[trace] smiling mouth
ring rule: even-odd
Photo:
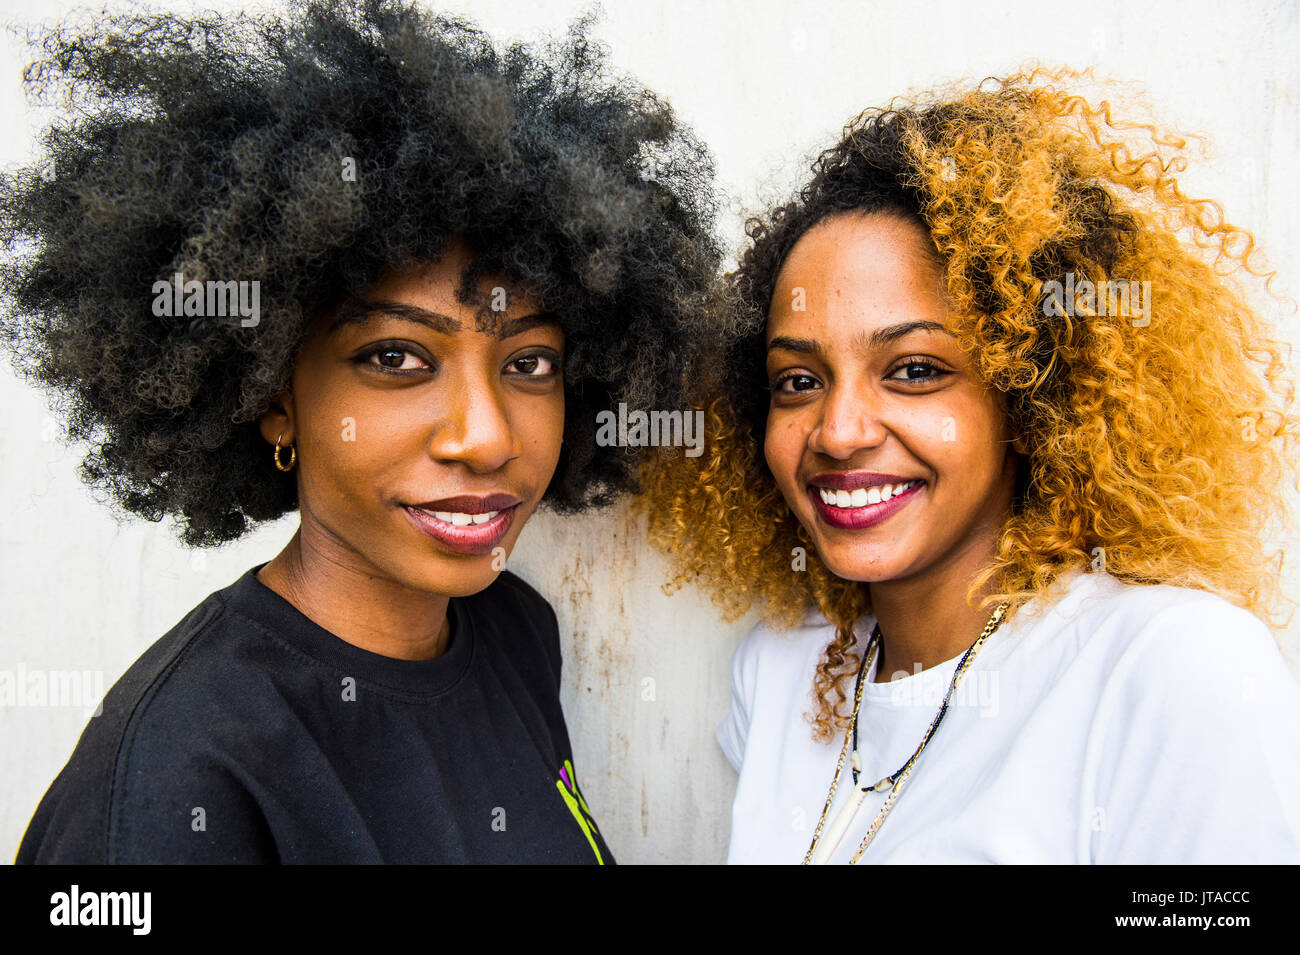
[[[875,526],[891,517],[913,500],[926,486],[925,481],[918,479],[865,484],[864,477],[855,475],[837,475],[827,477],[807,486],[807,492],[822,523],[836,529],[859,530]],[[829,487],[830,482],[840,487]]]
[[[812,485],[813,489],[819,493],[822,500],[827,506],[843,509],[856,509],[888,501],[892,498],[899,496],[922,482],[918,479],[899,483],[856,488],[851,491]]]
[[[522,500],[514,495],[494,494],[485,497],[461,496],[443,499],[419,505],[403,505],[408,517],[419,531],[436,541],[445,549],[457,554],[469,556],[481,556],[492,552],[501,542],[510,530]]]
[[[424,514],[432,517],[436,520],[453,526],[460,527],[485,524],[502,512],[497,510],[478,513],[474,513],[446,511],[432,511],[422,508],[415,508]]]

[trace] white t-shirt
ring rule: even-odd
[[[1106,574],[1075,572],[1050,608],[1036,601],[1023,607],[988,639],[964,677],[944,717],[861,863],[1300,863],[1300,690],[1267,627],[1257,617],[1207,592],[1169,586],[1128,586]],[[734,802],[729,863],[799,863],[809,847],[844,740],[818,744],[804,715],[812,710],[812,676],[834,629],[817,613],[799,628],[780,634],[760,625],[747,636],[733,657],[733,707],[716,736],[740,777]],[[865,682],[859,720],[864,786],[894,772],[912,755],[937,711],[961,656],[892,683]],[[869,793],[832,862],[846,862],[857,849],[888,794]],[[847,760],[825,830],[848,797],[853,784]],[[860,655],[876,621],[864,617],[857,630]]]

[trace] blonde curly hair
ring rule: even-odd
[[[1290,522],[1283,490],[1295,485],[1293,392],[1284,346],[1248,303],[1240,275],[1268,278],[1250,233],[1227,222],[1218,203],[1186,197],[1177,183],[1186,141],[1148,124],[1119,122],[1109,108],[1056,88],[1071,72],[1036,70],[865,111],[847,126],[840,142],[817,157],[811,182],[792,201],[747,224],[751,244],[728,279],[721,313],[702,317],[699,348],[710,353],[712,371],[696,398],[706,410],[707,450],[695,459],[668,450],[650,464],[644,483],[651,541],[677,562],[669,591],[693,580],[709,590],[729,620],[759,601],[773,625],[792,626],[815,606],[837,629],[816,670],[812,722],[816,739],[829,740],[847,725],[845,684],[858,668],[853,625],[871,610],[867,585],[835,577],[823,564],[768,473],[761,451],[768,404],[763,367],[764,323],[781,263],[795,242],[815,224],[841,211],[898,213],[924,223],[943,265],[954,332],[984,382],[1006,396],[1011,428],[1029,448],[1015,502],[992,559],[967,592],[970,603],[991,584],[978,606],[1007,601],[1013,612],[1070,570],[1098,566],[1129,584],[1164,583],[1210,591],[1271,620],[1281,554],[1266,554],[1265,537]],[[1061,315],[1059,288],[1069,273],[1092,282],[1150,281],[1147,313],[1138,317],[1085,299]]]

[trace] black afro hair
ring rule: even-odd
[[[349,296],[358,296],[391,270],[435,260],[461,235],[476,255],[459,293],[468,302],[479,275],[501,271],[527,285],[566,334],[564,453],[544,500],[562,511],[602,504],[635,485],[631,451],[596,445],[595,414],[622,401],[649,409],[682,407],[688,330],[710,296],[719,263],[710,157],[663,101],[633,82],[611,74],[583,19],[561,41],[499,49],[475,26],[396,1],[295,3],[285,15],[120,13],[45,31],[24,79],[33,95],[56,94],[64,109],[43,135],[38,161],[0,177],[0,326],[18,369],[52,391],[69,439],[89,443],[82,478],[127,511],[154,521],[171,514],[188,545],[220,544],[297,507],[295,476],[277,472],[256,421],[286,387],[313,314]],[[261,313],[257,324],[155,316],[153,284],[179,273],[187,280],[258,281]]]

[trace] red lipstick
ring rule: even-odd
[[[410,505],[432,512],[453,512],[477,514],[508,509],[522,502],[519,497],[505,493],[496,493],[484,496],[461,495]]]
[[[850,472],[823,472],[815,475],[807,481],[810,485],[850,491],[860,488],[901,484],[914,479],[903,476],[862,471],[852,471]]]
[[[417,529],[451,552],[468,556],[481,556],[491,553],[502,541],[510,529],[522,499],[511,494],[497,493],[484,496],[459,495],[416,505],[403,505],[408,517]],[[485,520],[475,520],[486,515],[492,515]]]
[[[813,476],[805,490],[822,522],[833,528],[851,530],[866,529],[880,524],[908,505],[927,486],[922,479],[866,472],[827,472]],[[913,485],[886,500],[854,507],[840,507],[823,500],[820,489],[829,488],[837,491],[850,492],[871,487],[892,486],[909,483]]]

